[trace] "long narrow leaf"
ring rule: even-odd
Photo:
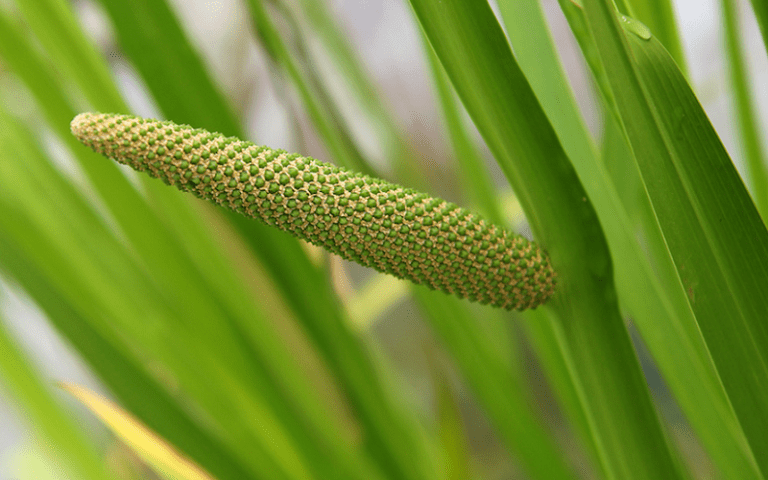
[[[127,107],[116,89],[112,88],[113,83],[109,70],[101,60],[98,53],[82,32],[66,0],[17,0],[19,9],[39,40],[56,60],[55,65],[58,70],[67,74],[73,81],[81,86],[83,95],[95,105],[99,105],[111,111],[126,111]]]
[[[93,445],[87,440],[53,397],[52,393],[13,340],[3,324],[4,319],[0,318],[0,377],[3,390],[9,392],[13,401],[24,408],[24,415],[30,422],[43,444],[47,445],[50,449],[47,453],[52,455],[55,461],[62,464],[68,473],[89,480],[105,480],[111,478],[97,456]]]
[[[724,28],[724,32],[731,83],[735,97],[733,109],[738,126],[737,131],[741,138],[741,143],[745,161],[755,203],[763,218],[768,218],[768,162],[761,139],[760,125],[754,105],[744,51],[740,36],[741,31],[737,3],[733,0],[720,0]]]
[[[262,0],[247,0],[256,34],[269,55],[285,72],[298,92],[310,118],[327,146],[330,153],[339,165],[369,174],[374,173],[362,156],[345,126],[341,115],[330,100],[330,96],[310,66],[303,69],[298,65],[297,55],[290,52],[280,33],[269,16]],[[294,28],[293,35],[300,35],[298,28]]]
[[[504,331],[508,329],[506,316],[486,314],[483,318],[470,314],[469,309],[454,300],[429,294],[421,289],[414,289],[415,297],[426,314],[426,318],[453,356],[511,453],[515,455],[528,473],[534,478],[570,478],[569,468],[557,459],[561,458],[557,448],[544,433],[543,427],[533,413],[523,389],[522,375],[496,356],[489,337],[492,328],[495,336],[504,336]],[[495,189],[479,154],[472,144],[462,122],[452,87],[442,66],[431,47],[426,44],[427,54],[446,124],[467,189],[476,196],[481,211],[500,224],[504,223],[495,196]]]
[[[327,3],[323,0],[301,0],[300,5],[302,14],[308,24],[309,30],[316,35],[324,45],[327,53],[335,62],[362,110],[367,111],[369,119],[376,127],[376,133],[380,136],[387,158],[393,163],[397,178],[415,188],[424,187],[416,170],[417,158],[414,158],[414,152],[410,149],[402,128],[394,117],[383,96],[374,81],[369,77],[363,64],[352,47],[347,34],[331,15]]]
[[[554,444],[539,420],[534,416],[526,397],[521,393],[521,382],[512,375],[512,371],[486,346],[488,342],[482,333],[471,322],[481,320],[462,314],[463,308],[453,299],[440,298],[440,302],[430,302],[432,294],[420,288],[415,292],[430,317],[435,319],[431,323],[433,328],[439,334],[458,363],[462,371],[511,453],[515,454],[529,476],[538,479],[568,479],[573,475],[562,460],[562,455]]]
[[[105,281],[95,277],[86,269],[80,269],[89,261],[78,261],[78,251],[64,249],[79,268],[73,268],[60,254],[67,238],[77,231],[83,235],[75,242],[87,244],[90,258],[101,258],[120,273],[109,278],[105,285],[117,283],[126,278],[136,288],[142,278],[113,250],[93,247],[103,244],[105,230],[96,215],[71,190],[62,189],[65,185],[51,166],[41,170],[46,164],[13,123],[3,117],[3,154],[0,159],[4,181],[21,185],[22,189],[9,189],[6,183],[3,190],[12,196],[12,201],[3,195],[2,245],[0,267],[23,286],[46,311],[54,325],[82,352],[109,386],[117,393],[144,419],[187,451],[200,456],[206,465],[213,465],[212,471],[221,472],[222,478],[245,478],[249,476],[218,446],[199,432],[192,422],[179,412],[166,394],[157,388],[120,348],[113,332],[104,326],[103,318],[118,319],[109,313],[109,308],[101,309],[100,295],[104,296],[110,305],[122,311],[125,304],[101,289],[87,288],[90,278],[96,286]],[[34,224],[35,211],[30,198],[56,203],[56,208],[46,206],[53,216],[64,217],[64,227],[54,223],[49,227],[56,231],[57,246],[43,240],[48,235]],[[37,181],[34,189],[24,190],[28,180],[22,176],[26,168]],[[149,302],[149,298],[137,289],[134,297],[143,299],[141,303]],[[147,331],[147,327],[131,322],[141,331]],[[17,211],[24,204],[26,212],[20,215]],[[24,158],[24,169],[19,168],[18,161]],[[151,319],[153,315],[144,315],[145,321]]]
[[[654,34],[665,47],[668,51],[682,72],[686,72],[686,64],[682,45],[682,41],[678,31],[673,8],[673,2],[670,0],[628,0],[632,7],[632,15],[649,27]]]
[[[337,302],[320,272],[296,269],[310,264],[296,241],[254,222],[234,215],[234,222],[268,269],[276,274],[276,280],[296,311],[305,314],[300,317],[303,326],[339,380],[340,385],[358,416],[370,440],[370,450],[384,468],[394,469],[398,476],[406,476],[417,466],[422,465],[429,459],[416,427],[384,389],[376,366],[362,341],[355,337],[344,322]],[[102,1],[116,24],[120,22],[123,35],[145,36],[144,44],[163,42],[157,47],[164,52],[176,51],[185,58],[193,53],[187,41],[179,33],[177,28],[168,28],[158,40],[153,40],[151,25],[144,25],[141,19],[122,10],[130,8],[123,5],[135,2]],[[174,103],[185,102],[187,108],[195,108],[194,117],[201,119],[196,125],[211,128],[211,123],[203,118],[211,112],[188,99],[206,95],[206,91],[186,91],[184,98],[165,95],[167,86],[147,82],[160,107],[167,112],[175,111]],[[153,62],[153,68],[136,63],[144,78],[155,76],[184,79],[188,77],[208,75],[196,62],[180,65],[173,69],[162,62]],[[127,39],[123,45],[131,58],[147,55],[147,51],[138,47],[137,40]],[[136,9],[167,8],[156,5],[163,2],[136,0]],[[177,23],[176,19],[159,14],[167,22]],[[173,119],[179,121],[192,121],[186,116]],[[429,467],[423,466],[423,474],[428,476]],[[220,107],[214,105],[218,110],[218,118],[223,115]]]
[[[215,480],[210,474],[190,459],[179,453],[174,446],[143,424],[135,417],[110,401],[83,387],[65,383],[60,386],[76,398],[92,412],[134,451],[145,462],[152,467],[155,472],[167,480]]]
[[[541,12],[532,0],[500,2],[501,11],[508,24],[507,30],[519,62],[553,124],[596,209],[607,238],[616,267],[616,283],[624,306],[632,317],[689,420],[724,473],[733,478],[748,478],[756,474],[750,454],[743,449],[743,435],[736,424],[726,397],[702,340],[684,293],[679,288],[674,266],[666,254],[652,265],[635,231],[634,212],[641,208],[649,208],[636,167],[625,160],[631,153],[624,148],[609,158],[599,159],[566,83]],[[614,118],[609,115],[604,128],[604,142],[613,140],[615,128]],[[645,233],[645,244],[654,247],[658,229],[655,225]],[[581,43],[594,43],[588,33],[576,30]],[[624,146],[624,137],[619,135],[618,141]],[[533,339],[536,344],[543,345],[542,339]],[[583,21],[583,13],[579,9],[576,13]],[[619,171],[610,177],[609,169]]]
[[[432,49],[427,45],[427,56],[431,68],[438,97],[449,135],[461,173],[462,180],[469,186],[469,193],[477,204],[480,211],[492,222],[500,224],[504,223],[496,198],[496,190],[480,155],[473,145],[467,132],[463,126],[459,108],[455,100],[453,89],[442,65]]]
[[[768,0],[751,0],[752,7],[756,16],[759,27],[762,34],[764,45],[768,52]]]
[[[519,69],[489,6],[484,2],[474,2],[411,0],[412,5],[427,35],[466,107],[507,176],[523,206],[534,231],[548,248],[560,276],[559,293],[551,302],[567,334],[569,367],[580,385],[581,399],[606,476],[621,478],[678,477],[677,468],[661,430],[626,330],[618,312],[607,246],[593,209],[551,126]]]
[[[768,232],[710,123],[684,79],[662,47],[643,26],[632,24],[626,36],[611,3],[599,0],[586,0],[585,11],[590,27],[607,70],[627,135],[631,143],[655,212],[692,308],[734,409],[762,471],[768,467],[768,421],[763,414],[768,391],[768,364],[764,355],[768,350],[768,334],[763,321],[768,310],[768,298],[762,294],[759,286],[768,284]]]
[[[153,213],[141,214],[142,208],[121,203],[119,193],[109,189],[104,190],[121,208],[117,210],[138,221],[128,226],[127,231],[140,248],[153,274],[166,277],[157,283],[174,287],[179,294],[178,304],[190,309],[180,317],[197,321],[198,326],[208,329],[208,333],[199,335],[200,339],[210,342],[217,337],[221,340],[208,345],[226,345],[227,328],[209,319],[227,320],[234,331],[230,338],[237,340],[222,351],[219,357],[233,359],[232,365],[238,365],[242,376],[251,377],[255,374],[271,377],[272,384],[282,383],[290,385],[295,399],[302,399],[308,411],[317,411],[317,405],[309,389],[299,381],[295,381],[297,374],[296,364],[269,339],[269,327],[259,325],[252,301],[242,302],[249,295],[235,287],[241,282],[221,263],[211,262],[213,257],[206,250],[210,245],[207,231],[196,227],[200,219],[190,214],[186,203],[164,201],[168,193],[162,186],[148,183],[148,190],[162,205],[159,210],[174,219],[184,216],[190,220],[184,229],[188,243],[195,246],[172,246],[164,236],[165,226],[149,223],[155,218]],[[288,401],[281,386],[279,390],[261,389],[261,393],[267,397],[275,408],[282,411],[287,425],[293,425],[295,436],[310,457],[316,459],[320,468],[325,463],[326,457],[315,453],[324,442],[330,440],[339,443],[338,436],[333,434],[324,415],[314,414],[314,427],[301,426],[301,416],[285,409],[293,403]],[[293,267],[305,255],[298,245],[281,239],[272,243],[287,253],[283,256],[263,255],[269,261],[283,264],[273,270],[284,273],[302,270]],[[242,368],[251,346],[242,342],[243,337],[261,345],[255,358],[250,361],[254,367]],[[216,305],[228,309],[227,314],[215,313],[211,308],[217,300],[210,293],[216,293],[222,301]],[[356,456],[343,453],[339,457],[342,464],[355,464]],[[317,429],[326,432],[325,440],[313,439],[308,433]],[[114,169],[114,165],[99,159],[97,164]],[[328,302],[331,296],[322,294],[317,303]],[[204,279],[194,265],[209,272]],[[275,232],[266,231],[264,236],[271,238]],[[244,352],[245,357],[237,360],[238,352]],[[269,374],[270,369],[279,370],[280,374]],[[65,125],[60,117],[54,125]],[[288,278],[286,283],[295,283],[294,278]],[[166,34],[173,39],[173,29]],[[202,260],[194,262],[195,254]],[[181,76],[180,78],[194,77],[195,75]],[[335,452],[344,447],[335,446]],[[316,269],[305,261],[308,268]],[[307,280],[312,276],[300,275]],[[200,286],[205,289],[194,293]],[[198,308],[208,302],[208,307]],[[188,257],[184,259],[184,252],[188,252]],[[296,300],[302,296],[291,296]],[[214,282],[205,287],[209,280]],[[363,468],[359,465],[351,468]]]

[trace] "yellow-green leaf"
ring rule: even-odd
[[[63,383],[59,385],[81,402],[161,476],[170,480],[215,480],[212,476],[195,463],[178,452],[176,448],[147,427],[132,415],[108,400],[94,393],[87,389],[73,384]]]

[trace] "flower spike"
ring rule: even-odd
[[[368,267],[470,300],[510,310],[532,308],[544,303],[553,293],[556,276],[545,253],[535,244],[456,205],[420,192],[310,158],[277,150],[183,125],[125,115],[82,113],[71,122],[72,133],[83,143],[99,153],[195,195],[288,232],[299,238]]]

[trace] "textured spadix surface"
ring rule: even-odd
[[[124,115],[84,113],[72,120],[71,130],[78,139],[95,151],[183,190],[274,226],[350,260],[389,274],[482,303],[508,309],[526,309],[542,304],[553,293],[555,275],[544,252],[533,243],[456,205],[420,192],[305,157],[187,126]]]

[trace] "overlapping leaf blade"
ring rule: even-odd
[[[248,478],[252,476],[221,445],[219,440],[199,428],[167,393],[150,378],[115,332],[103,319],[115,308],[122,309],[127,304],[100,286],[106,281],[96,271],[72,266],[81,253],[68,242],[72,232],[79,232],[80,238],[77,242],[93,256],[108,261],[114,270],[122,273],[111,277],[107,285],[125,280],[136,287],[145,276],[136,274],[136,270],[121,256],[97,216],[47,162],[36,148],[30,135],[4,115],[3,128],[3,154],[0,160],[4,186],[1,200],[4,212],[0,227],[2,247],[0,266],[5,274],[24,288],[46,312],[55,326],[89,361],[96,372],[102,375],[106,384],[137,414],[180,448],[199,458],[204,465],[222,478]],[[52,216],[62,217],[68,227],[56,234],[58,223],[48,224],[45,217],[34,214],[38,207],[47,208]],[[29,177],[36,179],[35,189],[18,188],[29,184]],[[159,333],[146,327],[142,329],[151,335]],[[102,308],[104,299],[113,308]],[[152,302],[147,297],[139,304]],[[257,446],[252,453],[260,456]],[[282,469],[274,464],[275,472]]]
[[[603,40],[598,45],[624,125],[666,242],[691,306],[727,393],[761,470],[765,472],[768,465],[768,427],[765,415],[768,384],[768,365],[765,356],[768,351],[768,333],[764,321],[768,306],[768,297],[762,294],[762,286],[768,284],[768,232],[716,134],[698,102],[677,68],[657,41],[640,30],[625,34],[611,3],[598,0],[584,1],[586,15],[593,35]]]
[[[199,223],[199,218],[189,214],[189,206],[184,202],[160,201],[158,209],[168,216],[176,217],[183,213],[192,222],[183,232],[194,234],[185,238],[198,249],[188,249],[176,243],[175,249],[171,244],[178,239],[173,239],[166,228],[147,228],[147,222],[153,219],[155,214],[146,209],[141,200],[137,200],[134,204],[121,203],[121,193],[102,184],[97,177],[93,180],[115,202],[113,211],[132,221],[126,228],[132,240],[136,240],[153,275],[166,276],[166,280],[158,282],[167,286],[166,290],[171,296],[177,294],[174,303],[182,309],[171,316],[196,321],[198,340],[212,347],[221,348],[229,343],[228,347],[223,348],[219,357],[229,364],[230,373],[246,378],[250,377],[252,382],[261,376],[273,375],[271,388],[262,389],[260,395],[264,395],[273,405],[284,409],[292,403],[277,399],[288,394],[283,385],[276,388],[274,374],[269,373],[270,369],[279,370],[282,378],[279,382],[285,385],[291,385],[290,390],[295,393],[303,389],[304,394],[293,397],[305,399],[305,404],[312,404],[304,411],[315,411],[315,419],[322,418],[317,413],[317,403],[314,399],[307,401],[312,395],[309,388],[300,381],[296,381],[296,366],[270,337],[267,326],[259,327],[252,300],[242,301],[249,296],[239,291],[240,280],[229,271],[229,267],[222,263],[211,262],[213,257],[204,249],[221,247],[210,242],[209,233],[205,229],[193,226]],[[306,434],[311,431],[293,422],[295,432],[300,428],[301,434],[295,437],[311,458],[313,451],[318,451],[317,445],[323,442],[312,443],[312,438]],[[94,164],[97,168],[113,169],[117,174],[116,181],[122,181],[128,188],[127,193],[136,193],[116,170],[114,164],[96,156]],[[147,187],[154,198],[164,199],[169,192],[156,182],[148,182]],[[56,130],[65,132],[65,140],[72,140],[67,127],[69,120],[58,116],[53,123]],[[214,283],[209,283],[207,291],[201,291],[184,298],[185,285],[195,288],[206,284],[208,279]],[[244,337],[257,344],[261,343],[259,360],[248,359],[249,355],[253,356],[254,352],[252,346],[243,341]],[[305,255],[294,241],[295,249],[300,253],[295,256],[287,255],[283,258],[290,264],[294,257],[300,258]],[[327,429],[334,424],[324,421],[316,421],[315,425]],[[285,425],[290,427],[292,419],[301,418],[294,413],[289,413]],[[354,464],[356,458],[345,454],[340,457],[350,464]],[[284,249],[291,244],[281,239],[273,243]],[[265,368],[242,368],[249,361],[256,366],[265,365]],[[332,297],[328,295],[319,297],[319,303],[328,302]],[[195,250],[203,260],[198,261],[191,255]],[[212,312],[222,307],[228,312],[221,314]],[[284,266],[276,271],[290,272],[292,269]],[[33,14],[46,16],[45,11],[35,10]],[[219,297],[218,303],[210,294],[215,291]],[[205,280],[200,275],[200,270],[207,270]],[[326,456],[315,455],[314,458],[326,461]],[[225,323],[210,322],[210,319],[222,319]],[[327,434],[326,439],[337,438],[334,434]],[[207,307],[200,309],[195,307],[206,303]],[[179,267],[186,268],[186,273],[180,273]],[[65,39],[57,38],[61,43],[68,43]],[[47,107],[49,103],[43,99],[43,106]],[[59,58],[58,61],[66,62],[67,58]],[[41,88],[39,92],[46,93],[47,89]],[[219,260],[230,261],[219,255]],[[266,381],[263,377],[256,383]],[[239,442],[243,446],[250,442]],[[166,246],[165,252],[159,246]],[[80,45],[76,41],[71,45]],[[58,32],[50,32],[55,36]],[[54,97],[57,89],[53,89]],[[82,149],[81,145],[74,149]],[[190,309],[184,313],[185,307]],[[210,343],[218,338],[218,342]],[[191,254],[185,258],[185,253]]]
[[[263,225],[236,215],[229,216],[275,279],[296,312],[301,314],[301,323],[338,379],[341,386],[377,448],[373,450],[386,467],[405,473],[408,469],[407,465],[419,465],[426,457],[417,454],[423,447],[411,448],[419,443],[411,421],[405,417],[378,379],[377,368],[365,347],[352,333],[345,324],[336,300],[330,292],[329,285],[310,263],[296,241]],[[221,131],[203,118],[211,112],[189,99],[205,95],[207,91],[199,88],[199,77],[210,77],[199,62],[187,62],[172,68],[161,60],[171,54],[186,58],[196,54],[178,27],[167,28],[161,37],[153,37],[154,30],[144,25],[141,17],[120,14],[124,2],[102,1],[123,35],[145,36],[141,42],[132,39],[121,44],[131,58],[149,55],[141,46],[156,42],[162,43],[160,58],[148,65],[136,64],[145,79],[154,76],[185,79],[194,77],[198,79],[187,86],[183,98],[165,94],[174,85],[147,84],[163,111],[173,112],[182,101],[190,116],[200,119],[195,125]],[[145,9],[147,15],[157,15],[165,24],[169,22],[178,23],[175,18],[166,15],[170,10],[165,2],[146,2],[137,0],[137,9]],[[219,112],[217,118],[224,118],[226,113],[221,104],[209,105]],[[177,121],[193,123],[186,117],[173,117]]]
[[[749,71],[740,34],[742,29],[737,4],[734,0],[720,0],[725,40],[732,89],[734,96],[732,109],[738,125],[737,132],[740,138],[743,155],[747,169],[749,184],[752,188],[753,198],[762,218],[768,217],[768,157],[766,157],[759,119],[754,105],[749,78]]]
[[[757,19],[766,49],[768,52],[768,0],[751,0],[752,6]]]
[[[546,245],[560,274],[559,295],[551,302],[566,333],[564,349],[591,431],[601,463],[607,476],[620,478],[677,477],[679,473],[660,428],[626,330],[618,313],[607,247],[593,210],[551,127],[517,65],[489,6],[483,2],[444,1],[437,3],[421,0],[411,0],[412,4],[428,37],[472,118],[513,186],[539,239]]]
[[[678,33],[678,29],[674,13],[673,4],[672,0],[627,0],[628,5],[630,5],[632,10],[625,13],[634,17],[641,21],[651,29],[659,40],[665,47],[682,71],[685,72],[685,68],[686,62],[683,53],[682,40]]]
[[[94,446],[84,438],[83,434],[71,420],[54,398],[50,390],[50,386],[40,379],[31,363],[11,337],[5,326],[0,321],[0,370],[2,391],[9,394],[23,410],[23,417],[30,423],[35,434],[42,443],[49,446],[50,450],[44,453],[53,454],[53,461],[61,465],[67,474],[88,480],[106,480],[111,478],[97,456]]]
[[[748,478],[757,475],[750,453],[744,449],[743,435],[736,423],[683,291],[679,289],[675,268],[666,255],[656,258],[652,265],[642,242],[653,250],[665,248],[655,223],[647,228],[642,239],[636,235],[634,216],[651,208],[641,190],[639,175],[635,167],[627,161],[631,152],[626,152],[623,135],[616,133],[612,115],[607,118],[602,140],[612,149],[604,151],[610,157],[599,159],[566,84],[541,14],[532,8],[533,1],[521,0],[500,3],[503,16],[507,21],[509,36],[519,62],[548,115],[598,212],[616,265],[616,280],[621,299],[647,344],[665,378],[691,423],[724,473],[729,477]],[[576,29],[583,42],[594,42],[589,35]],[[583,12],[577,8],[575,12],[583,21]],[[612,176],[608,169],[619,171]],[[614,149],[610,143],[619,143]]]

